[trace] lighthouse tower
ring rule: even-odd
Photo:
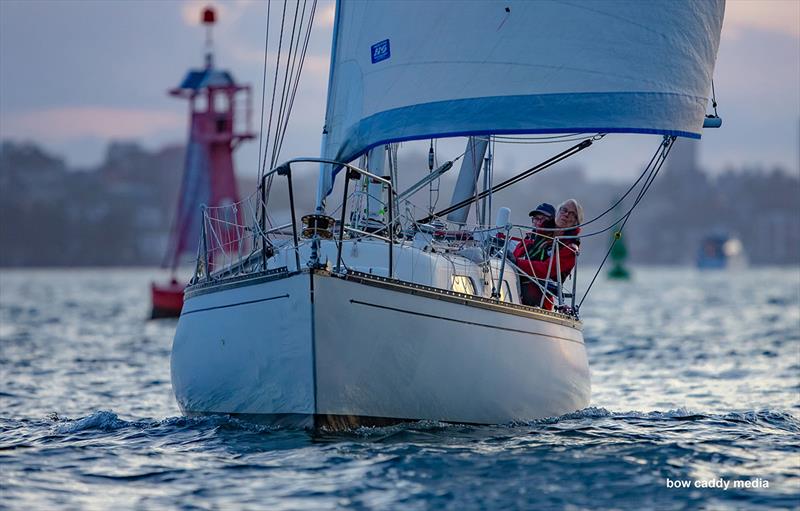
[[[216,21],[216,13],[211,7],[203,9],[201,21],[206,26],[205,61],[203,69],[190,69],[178,87],[170,90],[170,95],[188,100],[189,110],[189,138],[187,143],[182,184],[164,263],[172,272],[172,281],[164,285],[152,284],[152,317],[179,316],[182,307],[184,283],[177,280],[175,270],[183,262],[181,258],[188,254],[195,255],[202,225],[201,206],[215,207],[228,205],[239,201],[233,162],[233,152],[242,141],[254,138],[251,128],[252,99],[250,86],[237,84],[229,71],[215,68],[213,48],[212,29]],[[225,248],[236,251],[235,240]]]

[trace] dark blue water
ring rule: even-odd
[[[172,396],[169,377],[169,354],[174,321],[146,322],[149,272],[136,270],[0,272],[0,507],[15,509],[181,508],[186,509],[573,509],[800,508],[800,268],[736,273],[700,273],[685,269],[639,269],[631,283],[598,282],[582,313],[593,376],[593,407],[573,414],[529,423],[479,427],[426,422],[385,428],[364,428],[344,433],[319,433],[267,428],[227,418],[188,419],[181,417]]]

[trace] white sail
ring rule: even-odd
[[[405,140],[497,133],[618,132],[666,134],[699,139],[719,43],[725,0],[698,0],[506,1],[369,2],[342,0],[338,2],[323,151],[326,157],[349,162],[376,145]]]

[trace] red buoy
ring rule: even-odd
[[[176,275],[189,273],[179,271],[182,262],[186,263],[197,254],[197,241],[203,228],[204,217],[200,209],[203,203],[212,208],[238,203],[239,199],[232,154],[242,141],[254,139],[255,135],[250,131],[250,86],[236,83],[228,70],[214,68],[211,35],[216,19],[215,9],[209,6],[203,10],[201,19],[207,34],[205,68],[189,70],[178,87],[169,91],[172,95],[189,101],[189,140],[186,147],[185,167],[180,191],[175,205],[176,211],[162,267],[171,269],[172,281],[151,284],[152,318],[177,317],[181,313],[186,280],[177,280]],[[205,262],[213,265],[216,257],[226,257],[228,252],[238,254],[240,238],[233,235],[235,231],[223,226],[218,236],[223,244],[206,247],[208,257]],[[230,222],[234,225],[243,225],[242,213],[237,210]],[[237,122],[240,113],[244,118],[244,122]],[[205,101],[196,101],[201,96]]]
[[[184,292],[185,285],[181,284],[174,278],[167,284],[161,284],[151,283],[151,300],[152,304],[151,319],[180,316],[183,304]]]
[[[216,20],[215,10],[211,6],[204,8],[202,15],[202,24],[214,24]]]

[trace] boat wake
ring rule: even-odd
[[[108,410],[99,410],[87,416],[75,419],[63,418],[52,414],[48,419],[53,422],[53,430],[55,434],[67,435],[87,431],[101,431],[108,432],[129,429],[166,429],[173,428],[182,430],[195,428],[200,429],[214,427],[260,433],[278,430],[281,427],[253,423],[225,415],[201,417],[191,417],[179,416],[160,419],[149,419],[127,420],[121,419],[115,412]]]
[[[768,428],[789,433],[800,433],[800,420],[789,412],[778,410],[761,410],[734,412],[723,414],[705,413],[683,408],[660,411],[613,411],[600,407],[589,407],[582,410],[556,417],[488,426],[469,425],[426,420],[381,427],[363,426],[342,431],[319,431],[324,436],[356,435],[360,437],[383,436],[409,431],[432,433],[494,431],[506,429],[531,428],[557,426],[564,428],[594,426],[601,428],[614,422],[653,426],[681,422],[691,422],[722,427],[751,426],[757,428]],[[264,425],[225,415],[194,417],[177,416],[160,419],[147,418],[130,420],[123,419],[111,410],[100,410],[83,417],[69,418],[52,414],[42,421],[4,421],[3,430],[15,429],[11,423],[17,422],[20,427],[31,427],[37,423],[48,428],[53,435],[72,435],[87,431],[110,432],[126,430],[160,430],[166,433],[170,430],[200,430],[217,429],[231,432],[268,433],[279,431],[298,431],[280,426]]]

